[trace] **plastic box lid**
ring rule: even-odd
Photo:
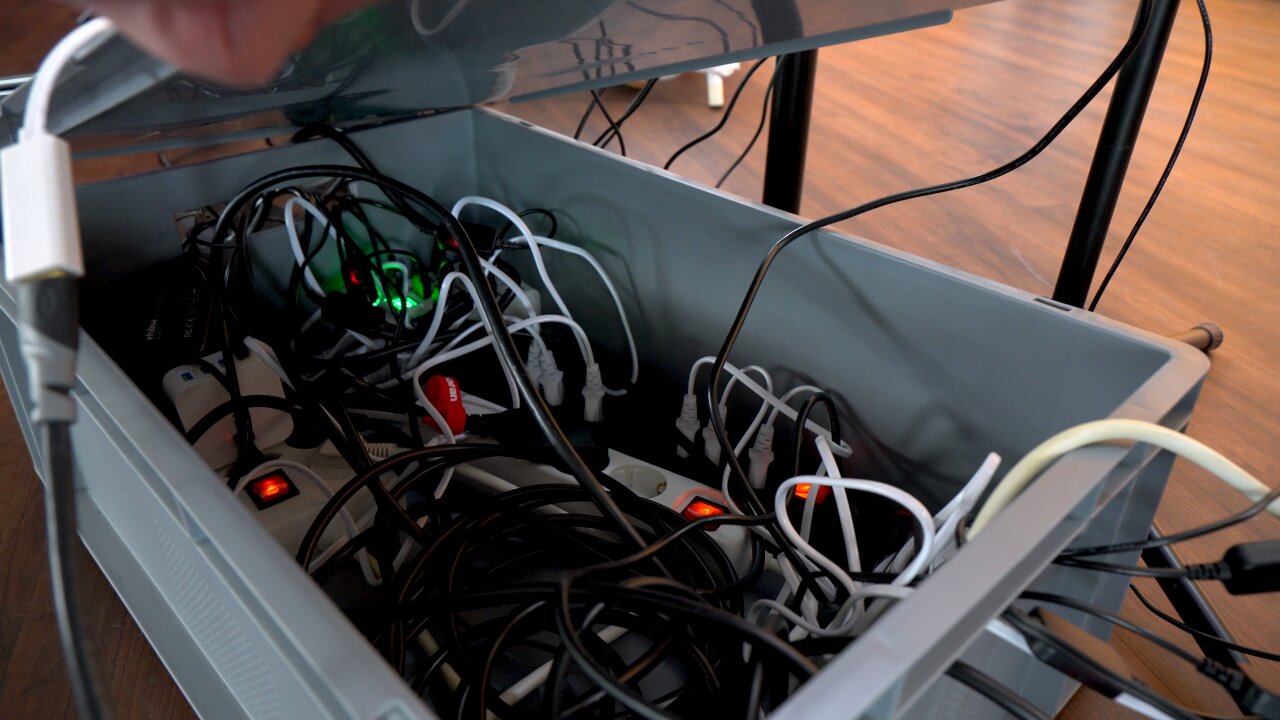
[[[990,0],[566,0],[535,2],[500,0],[396,0],[359,11],[323,30],[307,49],[293,57],[278,79],[260,87],[235,89],[214,86],[147,57],[124,39],[109,40],[65,73],[50,122],[51,130],[76,135],[78,152],[91,154],[146,150],[264,136],[279,128],[320,122],[353,125],[508,98],[518,101],[558,92],[591,89],[945,23],[953,10]],[[21,89],[0,105],[0,145],[11,141],[27,93]]]

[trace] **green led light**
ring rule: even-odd
[[[411,297],[402,299],[403,298],[395,297],[390,299],[390,305],[394,311],[399,312],[406,308],[412,309],[419,305],[418,301]],[[373,302],[373,307],[381,307],[385,302],[385,298],[380,295],[378,299]]]
[[[377,292],[377,297],[373,303],[373,307],[381,307],[389,303],[394,312],[398,313],[418,307],[422,302],[414,297],[422,294],[422,282],[415,272],[409,275],[409,296],[401,297],[399,291],[393,291],[393,296],[389,298],[381,280],[375,277],[375,288]],[[408,269],[404,264],[396,261],[389,261],[382,264],[383,275],[392,282],[393,286],[397,285]]]

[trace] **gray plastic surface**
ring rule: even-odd
[[[1181,345],[863,240],[823,232],[786,250],[765,285],[734,359],[762,363],[785,378],[812,377],[850,401],[886,442],[954,477],[966,476],[993,449],[1011,461],[1057,430],[1093,418],[1122,416],[1184,426],[1209,363],[1200,352]],[[285,553],[279,549],[95,343],[86,341],[81,354],[76,453],[87,491],[84,539],[193,704],[203,717],[433,717]],[[446,203],[477,192],[516,206],[546,206],[560,217],[561,236],[591,249],[615,280],[631,314],[647,382],[676,391],[693,359],[715,351],[761,254],[797,220],[485,111],[465,110],[362,131],[354,137],[385,172],[414,183]],[[960,654],[1055,711],[1074,688],[1063,678],[980,636],[982,626],[1029,584],[1118,608],[1124,580],[1048,566],[1051,557],[1078,535],[1093,543],[1144,536],[1168,475],[1172,458],[1143,448],[1080,451],[1054,465],[983,533],[774,714],[779,718],[897,717],[986,718],[993,710],[938,674]],[[317,141],[83,188],[79,196],[89,272],[85,296],[125,283],[133,272],[180,252],[174,213],[226,199],[253,178],[291,164],[346,161],[330,142]],[[617,322],[594,281],[560,286],[587,331],[619,355]],[[0,294],[0,366],[27,431],[9,295]],[[957,489],[940,481],[907,487],[933,505]]]

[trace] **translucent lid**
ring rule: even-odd
[[[164,147],[263,135],[278,128],[324,121],[342,126],[509,98],[518,101],[557,92],[588,89],[837,43],[946,22],[953,8],[978,4],[987,0],[543,0],[397,0],[360,11],[322,31],[309,47],[291,59],[277,80],[255,89],[227,89],[192,78],[148,58],[124,40],[107,42],[66,73],[55,101],[51,128],[81,137],[76,146],[89,152]],[[4,103],[2,116],[11,129],[26,97],[21,90]]]

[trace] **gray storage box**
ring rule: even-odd
[[[993,449],[1009,464],[1059,429],[1104,416],[1138,418],[1181,429],[1188,420],[1208,363],[1196,350],[863,240],[824,231],[787,249],[766,282],[734,357],[827,385],[854,404],[886,442],[952,477],[965,477]],[[279,548],[101,348],[86,337],[81,350],[74,433],[83,539],[196,710],[205,717],[402,719],[433,716],[285,552]],[[359,130],[352,135],[383,171],[448,202],[470,193],[491,196],[513,206],[549,207],[560,217],[561,237],[591,249],[618,284],[631,316],[647,381],[678,388],[694,358],[715,352],[761,255],[797,220],[490,112],[461,110]],[[1145,448],[1100,447],[1075,453],[1052,466],[1005,513],[775,713],[786,718],[992,717],[993,707],[939,674],[961,654],[1048,710],[1058,709],[1075,686],[982,633],[982,627],[1029,585],[1119,607],[1127,580],[1048,565],[1073,538],[1091,544],[1145,536],[1173,459]],[[72,127],[94,116],[95,146],[190,143],[190,126],[285,103],[305,108],[322,99],[331,114],[400,116],[426,107],[413,70],[377,60],[342,90],[283,91],[274,97],[212,96],[114,46],[105,49],[108,60],[70,77],[54,127]],[[331,142],[314,142],[80,188],[79,200],[88,267],[86,293],[129,282],[139,271],[180,253],[174,214],[228,198],[251,180],[287,165],[348,162]],[[965,1],[855,2],[795,2],[808,25],[792,27],[774,17],[762,41],[746,22],[709,50],[696,37],[658,57],[640,53],[611,62],[639,76],[940,22]],[[420,52],[419,64],[455,63],[456,85],[432,87],[432,94],[465,103],[519,90],[519,83],[495,89],[487,54],[439,42],[393,52]],[[528,94],[571,82],[603,85],[625,76],[563,77],[564,53],[533,52],[511,37],[493,31],[478,37],[518,51]],[[30,445],[24,371],[18,355],[12,291],[0,292],[0,367]],[[605,345],[618,334],[605,302],[577,318]],[[934,482],[905,488],[939,504],[958,488]],[[601,291],[562,285],[568,303],[583,307]],[[251,133],[265,133],[283,121],[277,113],[247,123]],[[688,3],[711,16],[726,3]],[[167,122],[173,132],[145,135],[141,129]],[[645,34],[619,21],[615,33]]]
[[[1189,416],[1208,361],[1191,348],[862,240],[824,232],[787,250],[764,287],[736,356],[818,379],[854,403],[885,441],[956,476],[969,470],[991,449],[1012,461],[1057,430],[1098,417],[1132,417],[1182,428]],[[205,717],[431,717],[430,713],[267,534],[97,345],[87,339],[80,358],[80,419],[74,430],[86,543],[185,693]],[[618,282],[634,322],[645,376],[678,385],[695,357],[714,352],[759,258],[796,220],[486,111],[466,110],[364,130],[353,136],[386,173],[408,180],[445,202],[473,193],[551,209],[561,218],[562,236],[590,248]],[[946,697],[964,690],[936,677],[959,654],[1053,710],[1069,695],[1063,679],[980,634],[982,626],[1029,584],[1118,608],[1127,581],[1045,565],[1074,537],[1094,544],[1144,535],[1169,473],[1170,455],[1105,446],[1075,453],[1053,466],[980,537],[953,558],[777,713],[781,717],[990,717],[990,707]],[[80,205],[91,287],[127,282],[131,274],[180,252],[174,214],[227,198],[251,179],[289,165],[343,161],[335,145],[313,142],[81,188]],[[12,295],[0,295],[4,380],[11,389],[26,388],[17,353]],[[610,338],[616,322],[606,310],[580,318],[595,336]],[[26,429],[24,392],[11,392]],[[943,488],[907,488],[937,497]]]

